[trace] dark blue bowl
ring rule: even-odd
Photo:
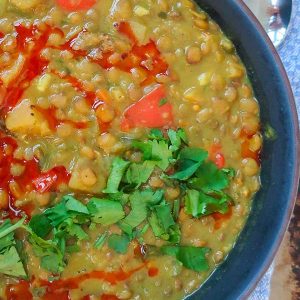
[[[277,250],[285,232],[293,209],[296,196],[299,178],[299,132],[297,115],[293,96],[287,76],[277,53],[262,27],[254,16],[241,0],[198,0],[197,3],[215,20],[234,43],[241,58],[246,66],[258,100],[261,108],[262,129],[268,123],[274,128],[278,138],[274,141],[265,140],[262,155],[262,171],[261,175],[262,187],[254,199],[252,210],[247,223],[236,244],[226,260],[212,275],[202,287],[189,297],[189,299],[222,300],[233,300],[246,298],[251,292],[270,264]]]

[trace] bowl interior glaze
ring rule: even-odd
[[[217,22],[228,37],[233,41],[242,60],[246,67],[261,109],[262,131],[268,123],[274,128],[277,134],[277,139],[273,141],[265,140],[262,155],[262,168],[261,177],[262,187],[255,197],[249,219],[236,244],[224,263],[215,271],[202,287],[187,299],[230,300],[243,299],[247,297],[270,264],[278,248],[288,224],[294,205],[299,179],[299,129],[296,109],[291,89],[287,76],[277,53],[271,42],[257,20],[247,7],[241,1],[233,0],[198,0],[197,3]]]

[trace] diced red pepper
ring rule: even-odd
[[[42,174],[36,178],[32,180],[35,189],[40,193],[43,193],[48,191],[60,184],[62,183],[66,183],[69,181],[69,177],[70,175],[67,171],[64,166],[58,166],[60,167],[55,167],[47,172]]]
[[[218,212],[213,213],[212,216],[213,217],[215,221],[214,228],[216,230],[220,229],[223,223],[224,222],[228,220],[232,217],[232,208],[230,205],[228,212],[224,214],[222,214]]]
[[[245,139],[243,143],[241,145],[241,154],[243,158],[252,158],[258,162],[259,164],[259,156],[260,150],[255,152],[250,150],[250,144],[249,139]]]
[[[51,170],[48,172],[43,174],[37,178],[33,180],[33,184],[35,188],[39,193],[43,193],[50,190],[50,189],[57,179],[57,174],[52,170]]]
[[[220,170],[222,168],[224,167],[226,162],[225,163],[225,158],[223,154],[222,153],[222,146],[219,144],[213,144],[210,149],[209,152],[209,156],[210,160],[212,160]]]
[[[166,126],[170,126],[173,124],[173,120],[172,105],[166,101],[166,95],[165,88],[161,85],[160,85],[142,98],[137,102],[129,107],[125,110],[121,124],[121,128],[124,132],[132,128],[138,127],[149,128],[158,128]]]
[[[118,31],[124,35],[128,37],[129,40],[135,44],[137,41],[136,37],[129,23],[127,22],[120,22],[118,25]]]
[[[224,154],[218,153],[217,153],[215,157],[215,163],[219,169],[223,168],[225,165],[225,159],[223,155]]]
[[[96,2],[96,0],[56,0],[57,4],[62,8],[68,11],[72,11],[87,10],[91,8]]]

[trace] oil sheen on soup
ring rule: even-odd
[[[190,0],[8,0],[0,2],[0,273],[0,299],[84,300],[133,299],[182,299],[197,289],[226,257],[243,227],[249,213],[253,196],[259,188],[260,152],[262,141],[260,130],[259,108],[245,69],[236,52],[234,46],[214,21]]]

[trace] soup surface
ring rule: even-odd
[[[0,2],[0,299],[86,299],[181,299],[196,290],[225,258],[232,247],[248,216],[253,195],[259,188],[259,153],[263,142],[260,132],[259,109],[245,70],[232,43],[213,20],[188,0],[9,0]]]

